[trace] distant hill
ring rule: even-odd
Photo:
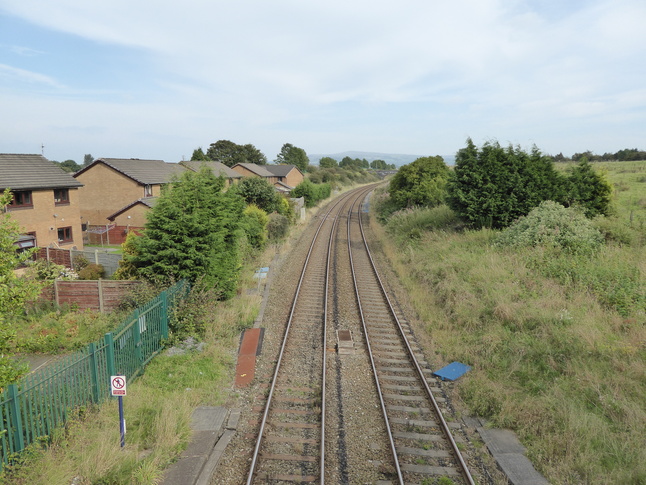
[[[388,164],[394,164],[398,167],[408,164],[425,155],[396,154],[372,152],[354,151],[348,151],[344,152],[331,154],[314,154],[308,155],[311,164],[317,165],[322,157],[330,157],[340,162],[345,156],[355,159],[365,159],[371,162],[375,160],[383,160]],[[451,155],[452,156],[442,156],[448,165],[453,165],[455,156]]]

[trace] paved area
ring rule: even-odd
[[[503,429],[486,428],[482,420],[475,418],[466,418],[464,421],[467,426],[475,428],[502,471],[506,474],[511,485],[549,485],[549,482],[535,469],[530,461],[525,455],[525,449],[519,441],[515,433],[509,430]]]
[[[164,476],[161,485],[209,485],[212,475],[229,441],[235,432],[240,415],[240,410],[229,410],[223,407],[197,407],[193,413],[191,427],[194,432],[187,448],[181,455],[178,461],[169,467]]]

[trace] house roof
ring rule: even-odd
[[[217,176],[223,176],[226,178],[241,178],[242,175],[224,164],[220,162],[210,161],[183,161],[179,163],[185,167],[196,172],[198,171],[203,164],[210,168],[213,173]]]
[[[73,178],[71,174],[66,172],[55,163],[41,155],[35,154],[0,154],[0,189],[9,188],[13,190],[27,190],[82,187],[84,185]]]
[[[96,160],[91,164],[75,173],[74,178],[98,164],[103,164],[117,171],[143,185],[152,185],[168,183],[172,180],[173,175],[180,174],[187,169],[179,164],[175,163],[168,163],[162,160],[148,160],[132,158],[130,159],[108,158],[101,158]]]
[[[158,200],[158,197],[147,197],[141,198],[136,200],[129,204],[107,217],[108,220],[112,221],[121,214],[138,204],[144,205],[150,208],[154,207]]]
[[[273,185],[277,188],[276,189],[282,192],[291,192],[294,188],[283,182],[279,181]]]
[[[265,168],[269,171],[276,176],[282,177],[286,177],[291,171],[295,169],[300,172],[300,169],[294,165],[266,165]]]
[[[257,175],[263,177],[272,177],[277,176],[265,168],[268,166],[259,165],[252,163],[239,163],[233,166],[239,166],[243,167]]]

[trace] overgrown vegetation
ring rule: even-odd
[[[622,191],[610,213],[586,219],[578,209],[547,201],[532,209],[502,232],[486,228],[476,229],[463,226],[447,207],[402,210],[386,218],[385,229],[391,238],[380,238],[424,324],[424,331],[432,341],[431,358],[438,367],[457,359],[473,367],[457,384],[456,390],[470,413],[486,417],[494,426],[514,428],[527,448],[529,457],[551,483],[577,484],[646,483],[646,428],[642,425],[646,420],[646,345],[646,239],[646,204],[643,196],[646,179],[646,163],[609,163],[603,179]],[[374,210],[387,210],[384,194],[375,199]],[[571,173],[565,165],[562,178]]]
[[[164,470],[185,447],[190,436],[191,415],[195,407],[221,405],[225,403],[234,366],[234,357],[240,330],[252,324],[259,307],[259,298],[255,296],[243,296],[224,302],[218,302],[217,296],[201,293],[199,297],[192,298],[181,311],[185,315],[195,315],[194,324],[204,330],[204,344],[199,348],[180,348],[177,353],[160,355],[150,363],[142,377],[128,386],[128,396],[124,400],[124,409],[127,422],[126,448],[120,448],[117,402],[112,400],[98,408],[75,409],[76,417],[68,420],[67,425],[43,441],[49,446],[32,446],[14,466],[8,466],[0,476],[0,484],[23,485],[61,483],[128,485],[150,485],[159,482]]]

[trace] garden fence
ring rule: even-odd
[[[168,338],[168,322],[172,309],[188,294],[189,284],[183,280],[163,292],[154,299],[133,311],[115,331],[106,334],[102,339],[71,355],[63,358],[41,370],[27,376],[16,384],[9,385],[0,396],[0,410],[3,426],[0,436],[1,467],[8,463],[15,455],[31,444],[51,436],[54,430],[65,423],[67,417],[80,407],[103,402],[110,394],[110,375],[125,375],[129,382],[142,373],[147,363],[163,349],[163,340]]]

